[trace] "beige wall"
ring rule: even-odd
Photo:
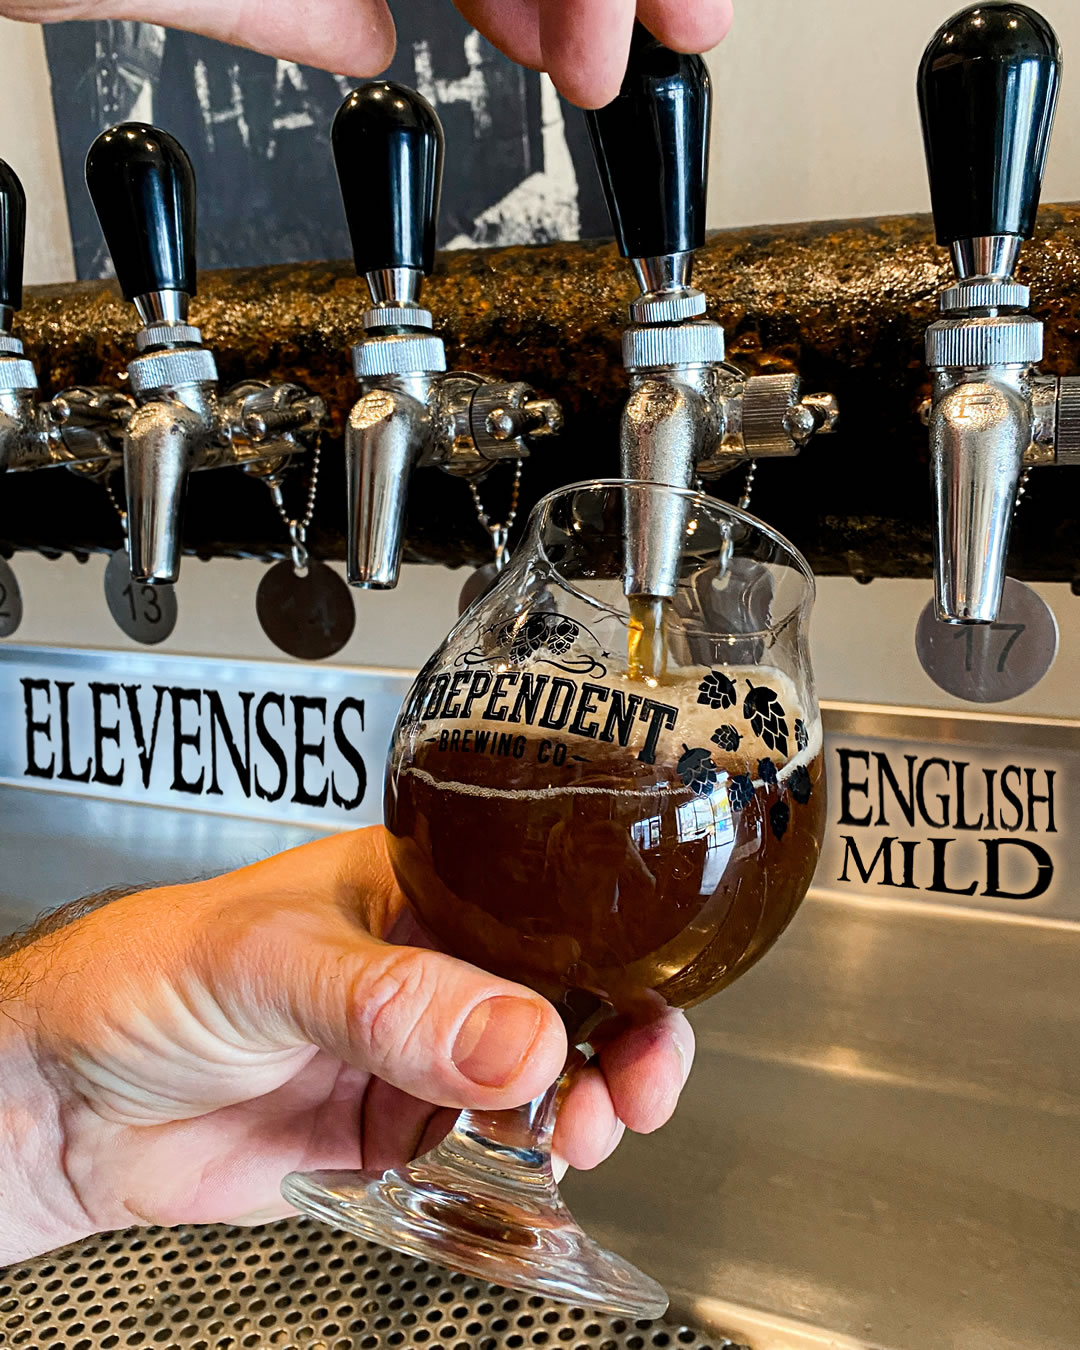
[[[710,58],[715,81],[709,221],[716,226],[847,217],[930,209],[915,95],[915,77],[922,50],[939,24],[962,6],[957,0],[735,0],[735,23],[729,38]],[[1065,75],[1045,186],[1045,200],[1070,200],[1080,197],[1080,8],[1077,0],[1035,0],[1035,6],[1055,26],[1065,54]]]
[[[907,0],[903,5],[861,0],[736,0],[737,20],[731,37],[711,59],[716,90],[710,216],[713,225],[834,217],[926,209],[927,195],[914,96],[914,78],[920,52],[936,25],[952,11],[952,0]],[[815,630],[815,661],[824,697],[948,706],[953,702],[930,684],[917,665],[911,644],[915,621],[930,592],[929,582],[877,582],[866,588],[842,578],[822,581]],[[10,159],[25,181],[30,203],[29,280],[60,280],[72,273],[41,31],[0,21],[0,155]],[[462,574],[409,568],[402,588],[393,596],[357,593],[358,633],[339,659],[407,666],[421,662],[451,622]],[[168,649],[262,658],[276,655],[254,620],[254,593],[263,569],[258,563],[188,562],[180,586],[181,620]],[[102,590],[103,558],[86,565],[21,556],[15,561],[28,604],[19,640],[78,645],[126,645],[105,612]],[[1062,624],[1062,652],[1044,684],[1011,706],[1021,711],[1080,716],[1080,602],[1063,586],[1042,588]],[[1047,199],[1080,198],[1080,81],[1066,79],[1048,173]],[[1066,51],[1080,60],[1079,0],[1041,0],[1040,7],[1057,29]]]

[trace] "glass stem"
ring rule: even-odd
[[[556,1226],[570,1217],[561,1198],[552,1168],[551,1145],[559,1102],[567,1078],[565,1074],[541,1096],[519,1108],[504,1111],[464,1110],[441,1143],[410,1166],[412,1176],[422,1176],[469,1197],[473,1206],[503,1212],[509,1199],[517,1216],[514,1228],[524,1221],[541,1227]]]

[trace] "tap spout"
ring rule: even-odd
[[[1018,389],[994,379],[958,383],[935,400],[930,416],[930,440],[935,522],[935,587],[938,618],[954,624],[991,623],[997,619],[1003,590],[1009,537],[1024,455],[1031,441],[1032,417],[1029,402]]]
[[[696,464],[710,418],[704,397],[680,381],[652,377],[636,381],[624,409],[621,426],[621,464],[623,477],[685,488],[692,487]],[[663,506],[645,499],[635,509],[628,502],[625,529],[625,558],[624,591],[629,596],[672,597],[676,592],[687,524],[686,509],[680,501]]]
[[[149,583],[171,583],[177,580],[180,562],[181,514],[187,481],[209,432],[205,417],[180,402],[161,400],[146,402],[132,413],[124,433],[124,459],[127,505],[128,550],[133,580]]]
[[[426,403],[402,388],[374,388],[365,393],[354,406],[347,425],[345,439],[348,522],[347,573],[349,583],[365,589],[390,589],[397,585],[402,550],[409,477],[426,444],[430,417]]]

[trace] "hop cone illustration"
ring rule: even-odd
[[[797,748],[799,752],[805,751],[809,743],[809,736],[805,724],[802,719],[797,718],[794,722],[794,733]]]
[[[750,685],[748,680],[749,690],[744,703],[744,715],[749,721],[754,732],[764,741],[765,745],[783,755],[788,753],[788,725],[785,719],[784,710],[775,692],[767,687]]]
[[[698,703],[716,709],[726,709],[735,705],[737,694],[735,684],[722,672],[714,670],[704,677],[699,686]]]
[[[805,805],[809,801],[812,790],[812,785],[808,769],[800,764],[792,771],[787,784],[795,801],[801,805]]]
[[[711,738],[712,742],[725,751],[732,752],[737,750],[742,738],[737,729],[730,725],[723,725],[714,731]]]
[[[765,784],[774,785],[777,783],[777,769],[773,760],[768,757],[759,761],[758,768],[758,776]]]
[[[778,801],[771,808],[769,814],[770,825],[777,839],[782,839],[788,827],[790,819],[790,809],[786,802]]]
[[[729,781],[728,788],[729,804],[734,811],[741,811],[750,804],[754,795],[754,783],[748,774],[733,776]]]
[[[718,780],[719,774],[712,760],[709,750],[704,748],[690,748],[684,745],[684,753],[677,764],[677,771],[684,785],[698,795],[705,796],[709,795]]]
[[[562,655],[570,649],[580,632],[579,625],[572,620],[556,614],[533,614],[523,621],[515,620],[503,625],[496,637],[501,646],[509,644],[507,656],[510,665],[521,665],[546,650],[555,655]]]

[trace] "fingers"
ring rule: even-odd
[[[514,61],[529,68],[540,68],[542,63],[537,0],[455,0],[456,6],[463,16],[494,45]]]
[[[733,18],[732,0],[657,0],[637,0],[637,12],[641,21],[661,42],[677,51],[698,53],[707,51],[716,46],[728,33]]]
[[[671,1011],[646,1026],[631,1028],[605,1046],[576,1079],[560,1111],[555,1134],[555,1152],[580,1171],[595,1167],[613,1153],[627,1126],[638,1133],[650,1133],[664,1124],[673,1113],[693,1062],[694,1044],[692,1028],[681,1013]]]
[[[226,5],[217,0],[128,0],[122,4],[97,6],[98,11],[107,10],[111,17],[146,20],[202,34],[280,58],[353,76],[372,76],[386,69],[393,57],[395,45],[394,25],[385,0],[280,0],[267,4],[260,0],[242,0]]]
[[[694,1054],[694,1036],[690,1024],[681,1012],[670,1010],[651,1023],[630,1029],[601,1049],[598,1057],[616,1112],[630,1129],[638,1133],[651,1133],[666,1123],[673,1113],[692,1066]]]
[[[229,998],[231,1019],[253,1037],[271,1038],[276,1045],[295,1037],[308,1042],[422,1100],[441,1106],[503,1108],[519,1105],[542,1093],[557,1078],[566,1056],[566,1036],[554,1008],[539,995],[440,953],[379,942],[355,928],[336,934],[332,918],[322,925],[305,916],[297,925],[277,923],[271,948],[260,956],[261,971],[231,969],[228,980],[219,982],[218,998]],[[233,985],[231,994],[219,986]]]
[[[539,35],[542,65],[562,94],[573,103],[584,108],[598,108],[610,102],[618,93],[626,67],[635,14],[635,0],[539,0]]]

